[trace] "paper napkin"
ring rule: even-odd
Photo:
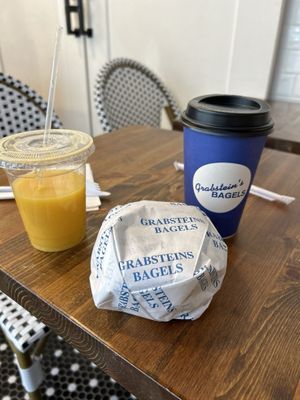
[[[86,197],[86,210],[89,211],[94,211],[98,210],[101,205],[101,201],[99,196],[94,196],[96,197]],[[86,180],[88,180],[94,182],[93,174],[89,163],[87,163],[86,166]]]

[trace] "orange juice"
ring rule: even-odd
[[[40,250],[49,252],[60,251],[72,247],[81,241],[85,234],[85,179],[84,175],[74,171],[66,171],[42,170],[39,174],[31,172],[14,180],[12,185],[17,205],[30,240],[33,246]]]
[[[74,246],[80,242],[85,234],[85,164],[89,156],[94,150],[93,138],[88,134],[77,131],[61,129],[51,129],[48,133],[48,140],[45,141],[45,130],[28,131],[10,135],[0,140],[0,167],[5,169],[9,182],[13,189],[19,211],[31,243],[37,249],[49,252],[60,251]]]

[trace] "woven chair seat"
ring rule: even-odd
[[[27,351],[36,341],[40,339],[48,333],[49,329],[46,325],[39,321],[21,306],[2,292],[0,292],[0,326],[5,334],[13,343],[17,349],[23,353]]]
[[[167,113],[171,123],[175,120],[179,119],[181,114],[179,108],[170,92],[158,77],[150,70],[142,64],[136,61],[124,58],[117,58],[107,63],[100,70],[97,76],[95,87],[95,106],[103,131],[107,132],[130,125],[149,125],[155,127],[160,127],[162,109],[168,108],[170,115]]]
[[[15,133],[44,128],[47,108],[47,102],[33,90],[25,84],[9,75],[0,73],[0,138]],[[24,352],[28,349],[38,340],[50,330],[44,324],[40,322],[26,310],[0,291],[0,326],[7,336],[19,351]],[[57,115],[53,112],[52,124],[52,128],[61,128],[62,124]]]
[[[44,128],[47,108],[47,102],[33,90],[25,84],[9,75],[0,73],[0,138],[15,133]],[[26,310],[0,291],[0,326],[7,336],[19,351],[26,352],[32,345],[50,330],[44,324],[40,322]],[[53,112],[52,123],[52,128],[61,128],[62,124],[57,115]]]
[[[31,89],[25,84],[8,75],[0,74],[0,138],[15,133],[39,129],[43,129],[45,125],[46,112],[47,108],[47,102],[33,90]],[[52,128],[61,128],[62,124],[56,114],[53,114],[52,123]]]
[[[5,335],[15,355],[23,387],[30,394],[28,398],[39,398],[39,387],[43,379],[42,368],[40,362],[39,355],[44,343],[43,339],[49,332],[49,328],[39,321],[32,315],[9,297],[0,291],[0,327]],[[47,104],[44,99],[26,85],[10,76],[0,73],[0,138],[16,133],[40,129],[44,129],[47,109]],[[57,116],[53,113],[51,124],[51,128],[61,128],[62,124]]]
[[[38,320],[21,306],[2,292],[0,292],[0,326],[6,335],[13,343],[18,350],[24,353],[34,344],[49,332],[49,328]]]

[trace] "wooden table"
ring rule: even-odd
[[[97,310],[92,301],[89,285],[90,257],[94,242],[101,223],[108,210],[115,205],[143,199],[183,201],[183,174],[175,171],[172,164],[175,159],[182,160],[182,133],[139,127],[134,127],[100,137],[95,140],[97,149],[90,160],[96,180],[101,182],[103,189],[112,191],[111,199],[103,201],[100,211],[87,214],[87,238],[77,247],[65,252],[50,254],[39,252],[30,246],[14,202],[5,200],[0,203],[0,289],[20,303],[97,365],[140,399],[188,399],[192,400],[227,399],[273,399],[284,400],[299,399],[300,393],[300,201],[300,156],[267,149],[264,153],[255,180],[256,184],[287,195],[295,196],[297,200],[288,206],[273,203],[251,196],[248,200],[238,235],[229,244],[228,271],[221,289],[214,298],[208,310],[196,321],[179,321],[159,323],[117,312]],[[0,176],[0,184],[4,184],[4,175]]]
[[[267,147],[297,154],[300,154],[300,103],[293,103],[274,101],[270,101],[269,103],[271,106],[272,117],[275,123],[273,133],[267,138]]]

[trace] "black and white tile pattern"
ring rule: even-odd
[[[74,348],[52,333],[51,333],[48,339],[47,344],[43,352],[43,357],[42,362],[45,378],[41,388],[42,398],[46,400],[131,400],[137,399],[129,393],[111,378],[103,373],[93,364],[88,361],[77,352]],[[0,400],[27,400],[28,396],[22,387],[13,353],[5,341],[3,334],[0,329]]]

